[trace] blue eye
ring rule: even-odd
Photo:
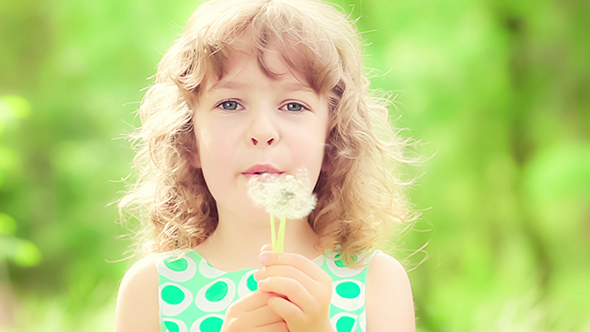
[[[287,103],[285,107],[287,111],[294,112],[298,112],[302,111],[306,109],[306,107],[299,103]]]
[[[238,107],[238,103],[235,101],[227,100],[229,101],[225,101],[219,104],[218,107],[220,107],[225,110],[236,110]]]

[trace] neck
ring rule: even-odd
[[[209,238],[195,249],[200,254],[212,265],[221,270],[229,271],[247,268],[260,268],[261,266],[258,260],[260,250],[263,245],[271,243],[271,236],[270,219],[268,214],[257,215],[256,217],[249,217],[237,216],[223,210],[219,210],[219,220],[217,228]],[[316,258],[321,253],[314,248],[318,235],[311,229],[306,218],[298,220],[286,220],[285,242],[284,251],[300,254],[310,259]],[[279,221],[275,217],[276,229],[277,233]]]

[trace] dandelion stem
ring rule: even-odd
[[[271,212],[270,214],[271,233],[271,236],[272,250],[275,251],[277,250],[276,237],[275,225],[274,216]]]
[[[284,250],[284,241],[285,233],[286,219],[285,217],[281,217],[280,220],[279,228],[278,241],[277,239],[278,245],[278,251],[281,252]]]

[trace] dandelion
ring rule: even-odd
[[[301,172],[301,174],[296,177],[292,175],[278,176],[273,176],[267,173],[257,177],[252,177],[248,184],[248,194],[254,203],[265,208],[270,215],[272,247],[274,251],[283,251],[284,247],[285,224],[287,219],[291,220],[304,218],[313,210],[316,204],[316,198],[305,172]],[[280,220],[278,237],[275,237],[275,224],[274,219],[275,215]]]

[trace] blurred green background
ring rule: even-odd
[[[421,141],[414,151],[431,159],[409,172],[409,176],[422,175],[410,196],[424,217],[396,241],[401,245],[396,254],[411,272],[419,331],[590,331],[590,60],[590,4],[587,0],[489,1],[480,0],[388,1],[340,1],[335,1],[353,16],[368,43],[366,61],[374,87],[397,92],[396,126],[409,129],[403,133]],[[168,1],[122,0],[83,1],[0,0],[0,331],[112,331],[117,286],[130,262],[121,260],[129,241],[117,238],[124,233],[113,202],[120,196],[132,162],[132,152],[123,136],[140,123],[134,114],[159,60],[175,38],[199,1],[174,0]]]

